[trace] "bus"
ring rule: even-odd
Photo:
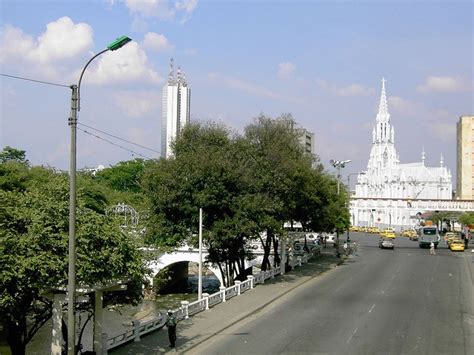
[[[438,232],[438,230],[436,226],[425,226],[420,228],[418,231],[418,235],[419,247],[421,248],[425,247],[429,247],[431,243],[432,242],[433,242],[436,249],[440,240],[440,236]]]

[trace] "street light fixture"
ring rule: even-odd
[[[345,167],[347,164],[351,162],[351,160],[347,160],[341,161],[331,159],[330,161],[331,165],[337,169],[337,195],[341,194],[340,193],[340,177],[341,177],[340,173],[340,169]],[[336,232],[336,239],[337,249],[336,254],[338,257],[340,256],[339,251],[339,230],[337,227]]]
[[[132,40],[124,35],[107,46],[107,49],[103,50],[95,55],[87,62],[82,71],[77,85],[70,85],[72,91],[71,100],[71,115],[68,120],[68,124],[71,128],[70,157],[70,191],[69,214],[69,239],[68,262],[68,286],[67,290],[68,304],[68,355],[75,355],[75,314],[74,310],[76,283],[76,272],[75,265],[76,261],[75,244],[76,201],[76,151],[77,141],[76,137],[77,133],[77,112],[80,111],[80,87],[83,75],[86,69],[91,62],[100,55],[108,51],[115,51]]]
[[[331,165],[337,169],[337,193],[339,196],[340,190],[340,177],[341,177],[340,173],[340,169],[345,167],[347,164],[351,162],[351,160],[338,161],[336,160],[331,159],[330,161]]]

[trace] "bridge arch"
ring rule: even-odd
[[[153,283],[153,277],[159,273],[160,271],[169,266],[181,262],[190,262],[199,263],[199,254],[194,251],[174,251],[176,252],[162,254],[156,259],[150,262],[149,267],[151,270],[153,276],[149,280],[152,285]],[[204,266],[214,274],[219,281],[221,286],[224,285],[222,277],[219,269],[203,262],[203,266]],[[204,258],[204,252],[203,254],[203,260]]]

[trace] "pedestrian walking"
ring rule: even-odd
[[[354,252],[355,256],[358,256],[358,245],[355,241],[353,244]]]
[[[430,246],[430,254],[432,255],[436,255],[435,249],[435,245],[433,241],[431,241]]]
[[[343,246],[344,252],[347,257],[348,254],[348,243],[346,242],[344,242]]]
[[[167,315],[166,324],[168,331],[169,343],[170,341],[169,347],[174,348],[175,348],[176,342],[176,329],[177,323],[176,318],[171,310],[168,310]]]

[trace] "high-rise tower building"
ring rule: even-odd
[[[172,155],[171,144],[177,137],[180,131],[190,120],[190,98],[191,90],[188,86],[184,75],[178,66],[178,68],[175,76],[173,59],[170,60],[170,69],[167,80],[162,92],[162,113],[161,136],[161,156],[167,158]]]
[[[456,197],[460,199],[474,199],[474,161],[473,157],[474,151],[474,116],[461,116],[457,125],[457,182]]]

